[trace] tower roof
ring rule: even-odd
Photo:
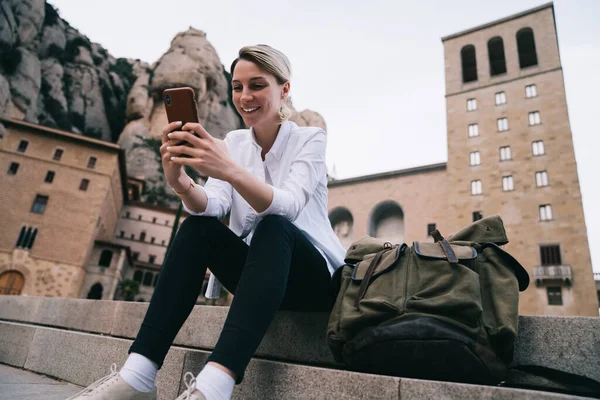
[[[488,23],[471,28],[457,33],[442,37],[442,42],[462,36],[480,30],[496,25],[504,23],[511,20],[520,18],[524,16],[538,12],[547,8],[554,8],[553,2],[550,2],[531,9],[502,18]]]

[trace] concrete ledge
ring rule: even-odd
[[[140,327],[149,303],[109,301],[99,301],[82,299],[14,296],[0,296],[0,320],[22,322],[94,333],[110,334],[117,337],[134,339]],[[331,366],[336,365],[325,340],[327,322],[330,314],[324,313],[280,312],[270,327],[255,355],[267,358]],[[195,306],[191,314],[174,341],[175,345],[205,349],[213,349],[221,332],[229,307]]]
[[[436,400],[440,399],[459,400],[557,400],[581,400],[587,398],[562,394],[519,389],[510,389],[501,387],[481,386],[455,383],[434,381],[417,380],[413,379],[403,378],[401,381],[401,400]]]
[[[256,355],[261,357],[322,365],[335,366],[336,364],[326,342],[326,330],[329,314],[325,313],[280,312],[269,328],[261,344],[257,350]],[[176,337],[174,343],[176,345],[205,349],[213,349],[220,334],[229,310],[229,307],[201,306],[195,306],[192,312]],[[146,303],[118,302],[115,311],[111,334],[118,337],[135,338],[141,325],[148,306]]]
[[[382,376],[263,360],[253,359],[248,368],[244,382],[235,388],[233,399],[259,399],[263,400],[288,399],[292,400],[325,399],[369,399],[392,400],[442,399],[457,400],[494,399],[539,399],[543,400],[572,399],[583,399],[579,397],[544,392],[419,380]],[[28,354],[25,369],[41,373],[84,386],[107,374],[109,365],[114,362],[120,366],[125,360],[130,341],[111,337],[5,322],[0,322],[0,337],[10,336],[9,341],[20,333],[15,327],[24,327],[35,331],[33,340],[25,347]],[[209,352],[172,347],[165,363],[158,376],[159,400],[172,399],[184,389],[180,382],[184,371],[198,372],[208,356]]]
[[[243,382],[234,388],[233,399],[255,399],[274,400],[278,399],[295,400],[322,399],[365,399],[394,400],[399,399],[399,386],[400,378],[313,367],[256,359],[252,359],[249,365]],[[183,370],[196,372],[201,370],[207,356],[200,352],[189,352]],[[181,393],[186,388],[182,384]]]
[[[516,343],[515,352],[515,364],[520,365],[535,365],[548,367],[586,376],[600,382],[600,317],[545,317],[521,317],[519,323],[519,336]]]
[[[589,377],[600,381],[600,318],[586,317],[520,317],[518,338],[515,350],[515,362],[519,365],[531,364],[555,368]],[[81,299],[8,296],[0,296],[0,320],[20,321],[81,331],[102,333],[122,338],[134,339],[147,309],[148,303],[85,300]],[[327,322],[329,317],[327,313],[280,312],[269,329],[256,354],[260,358],[342,368],[335,363],[325,340]],[[214,348],[228,312],[228,307],[196,306],[176,338],[175,345],[208,350]]]
[[[31,342],[35,334],[36,328],[31,326],[14,324],[4,324],[0,323],[0,362],[19,367],[24,367],[27,357]]]
[[[115,308],[118,302],[114,301],[99,301],[82,299],[42,297],[8,296],[0,296],[0,319],[32,323],[38,325],[54,326],[89,332],[110,334],[112,326]]]

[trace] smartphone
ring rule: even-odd
[[[176,121],[182,121],[183,125],[189,122],[193,122],[198,123],[199,121],[197,106],[195,98],[195,93],[193,89],[189,87],[182,87],[178,88],[171,88],[163,91],[163,100],[167,116],[169,123]],[[172,143],[172,145],[177,145],[182,143]]]

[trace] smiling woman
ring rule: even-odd
[[[235,295],[220,337],[204,368],[195,379],[189,372],[188,388],[181,399],[229,399],[235,383],[242,382],[247,365],[279,309],[329,312],[336,298],[330,287],[331,276],[343,263],[345,251],[331,226],[327,210],[326,133],[319,127],[299,127],[288,119],[291,114],[289,95],[291,68],[288,58],[281,52],[267,45],[243,47],[231,68],[233,102],[248,128],[230,132],[224,140],[215,139],[200,123],[173,121],[164,128],[160,151],[166,181],[182,200],[184,208],[191,216],[183,222],[168,253],[146,315],[126,362],[121,371],[101,384],[89,388],[85,393],[100,394],[85,399],[100,399],[101,392],[113,399],[156,399],[155,378],[175,337],[190,313],[201,289],[207,266],[229,292]],[[204,188],[198,185],[185,173],[184,164],[209,177]],[[229,227],[219,222],[229,213]]]
[[[291,66],[287,57],[279,51],[268,46],[262,45],[243,47],[239,53],[239,57],[231,64],[231,70],[234,75],[232,81],[233,97],[236,108],[243,117],[247,126],[252,127],[251,120],[247,120],[243,115],[252,114],[262,107],[260,104],[261,96],[263,100],[268,98],[269,94],[275,98],[276,93],[272,92],[262,96],[258,93],[270,87],[283,86],[284,96],[277,112],[280,122],[287,120],[292,115],[291,100],[289,96],[291,72]],[[255,104],[248,103],[253,97],[257,100]],[[247,91],[243,93],[246,86]]]

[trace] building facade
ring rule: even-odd
[[[128,247],[119,245],[114,243],[100,240],[96,240],[93,250],[88,263],[85,267],[85,276],[83,284],[79,294],[80,298],[110,300],[114,299],[120,295],[120,289],[119,285],[125,278],[127,272],[131,269],[132,263],[131,253]]]
[[[95,262],[92,258],[97,241],[111,241],[126,194],[124,178],[126,174],[124,156],[118,145],[17,120],[1,120],[6,129],[0,143],[0,201],[4,206],[0,208],[0,281],[2,293],[8,293],[41,296],[80,297],[89,264]]]
[[[115,230],[114,242],[131,249],[132,259],[132,267],[126,271],[124,279],[130,279],[139,283],[140,291],[133,300],[140,301],[149,301],[157,282],[160,269],[164,260],[169,242],[173,229],[176,215],[176,211],[169,208],[146,204],[138,201],[131,201],[122,208],[119,221]],[[181,215],[180,224],[185,219],[186,215]]]
[[[177,216],[177,210],[166,207],[147,204],[140,201],[133,200],[124,205],[121,211],[120,219],[116,228],[113,241],[116,244],[130,249],[132,260],[131,266],[125,270],[122,279],[136,281],[139,285],[139,293],[133,297],[135,301],[150,301],[160,273],[166,255],[173,230],[178,228],[189,215],[185,212],[181,213],[177,227],[175,227]],[[197,284],[203,285],[196,304],[225,305],[231,304],[233,295],[223,292],[220,299],[208,299],[204,296],[210,273],[208,269],[204,281]],[[121,298],[121,293],[118,293],[117,298]],[[129,178],[131,188],[132,178]],[[221,221],[227,225],[226,220]]]
[[[139,283],[139,293],[132,298],[136,301],[149,301],[156,285],[174,227],[177,210],[143,203],[139,199],[143,190],[144,180],[136,177],[126,177],[125,156],[118,145],[18,120],[0,120],[5,128],[0,138],[0,167],[5,171],[0,176],[0,201],[7,206],[0,209],[0,294],[61,297],[75,297],[106,300],[125,299],[120,283],[129,280]],[[221,299],[211,300],[204,299],[204,289],[198,299],[199,304],[229,305],[231,297],[224,293]],[[183,212],[178,223],[183,222],[188,215]],[[207,280],[198,284],[206,286]]]
[[[592,269],[559,52],[553,4],[549,4],[443,38],[445,56],[448,163],[330,183],[330,219],[345,245],[365,234],[408,242],[426,239],[430,230],[437,228],[447,235],[484,216],[498,214],[503,218],[510,242],[505,248],[518,259],[529,272],[533,283],[520,297],[520,312],[524,314],[545,315],[598,315],[598,301]]]

